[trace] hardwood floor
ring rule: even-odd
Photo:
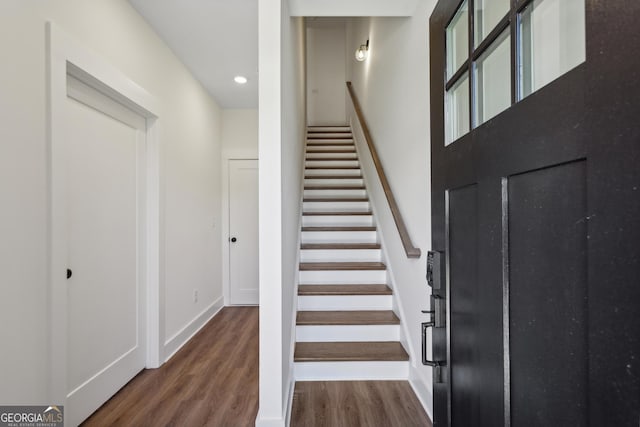
[[[258,307],[226,307],[169,361],[159,369],[143,371],[93,414],[82,426],[114,426],[124,427],[129,426],[253,426],[258,408]]]
[[[295,387],[290,427],[432,427],[432,424],[407,381],[333,381],[329,382],[298,382]]]

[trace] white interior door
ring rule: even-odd
[[[67,186],[68,267],[72,272],[67,289],[67,399],[66,416],[68,425],[76,425],[91,414],[140,371],[145,367],[143,284],[145,271],[142,267],[144,208],[142,193],[144,182],[145,119],[108,97],[68,75],[65,115],[67,170]]]
[[[229,160],[229,227],[230,235],[229,250],[230,272],[229,276],[230,284],[230,304],[237,305],[259,304],[258,255],[258,160]]]

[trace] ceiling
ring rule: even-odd
[[[211,94],[222,108],[258,108],[258,0],[128,0],[155,30],[179,58]],[[296,16],[408,16],[412,14],[419,0],[288,0],[290,14]],[[245,76],[249,81],[241,86],[234,82],[233,78],[239,75]]]
[[[258,0],[128,0],[132,5],[155,30],[179,58],[211,94],[222,108],[258,108]],[[233,78],[239,74],[248,78],[247,84],[241,85],[234,82]]]

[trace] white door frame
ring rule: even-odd
[[[230,231],[229,227],[230,223],[229,212],[230,205],[229,176],[230,169],[229,168],[230,161],[241,160],[254,160],[258,161],[257,153],[253,150],[231,150],[222,153],[222,243],[222,263],[223,285],[223,290],[224,306],[230,305],[230,294],[231,290],[230,273],[230,258],[229,254],[230,248]]]
[[[146,208],[144,223],[140,226],[143,231],[142,252],[144,256],[139,266],[147,275],[141,283],[145,297],[143,302],[145,339],[146,368],[154,368],[160,366],[163,359],[163,349],[160,338],[164,336],[164,292],[160,267],[161,242],[160,237],[160,149],[158,137],[159,109],[157,102],[151,95],[114,67],[79,44],[49,21],[46,25],[47,45],[47,126],[48,208],[48,249],[49,255],[47,296],[49,301],[49,399],[56,404],[66,404],[67,386],[67,290],[66,275],[68,246],[66,220],[67,216],[65,183],[66,179],[63,134],[62,130],[65,125],[64,106],[67,96],[67,74],[71,74],[85,83],[114,99],[146,118],[146,154],[143,159],[146,188],[141,196]]]

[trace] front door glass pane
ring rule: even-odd
[[[474,8],[475,46],[477,47],[484,39],[496,26],[504,16],[508,13],[510,4],[509,0],[476,0]]]
[[[524,98],[585,61],[586,56],[585,27],[585,0],[535,0],[521,13],[519,21],[520,46],[520,62],[519,66],[520,82],[520,98]]]
[[[463,135],[469,132],[470,126],[469,81],[468,74],[465,74],[454,86],[449,89],[445,95],[446,101],[446,126],[445,145],[448,145]]]
[[[468,10],[467,1],[465,0],[447,28],[446,31],[447,69],[447,79],[451,78],[455,73],[464,63],[468,57],[469,49],[469,33]]]
[[[476,62],[475,67],[476,82],[475,87],[475,122],[477,126],[490,119],[507,108],[511,105],[511,58],[510,39],[509,31],[505,30],[501,35]]]

